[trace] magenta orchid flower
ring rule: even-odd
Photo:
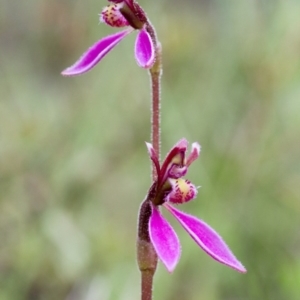
[[[103,9],[100,15],[100,21],[112,27],[129,27],[126,29],[108,36],[98,41],[93,45],[81,56],[77,62],[63,71],[61,75],[70,76],[80,75],[90,70],[99,63],[101,59],[117,45],[128,35],[134,30],[138,30],[138,32],[135,44],[135,57],[138,65],[143,68],[151,68],[155,61],[155,48],[149,32],[147,31],[148,23],[146,15],[140,6],[132,0],[110,0],[111,3]]]
[[[153,195],[148,199],[151,199],[151,215],[149,221],[149,234],[150,240],[158,256],[169,272],[172,272],[176,266],[180,258],[181,248],[177,235],[171,226],[162,215],[158,206],[162,206],[167,209],[200,247],[215,260],[232,268],[242,273],[247,272],[245,268],[236,258],[223,240],[216,231],[203,221],[193,216],[176,209],[172,204],[180,204],[185,203],[195,198],[197,194],[197,187],[187,180],[182,178],[187,172],[188,168],[192,162],[198,158],[200,151],[200,145],[197,143],[193,143],[190,155],[186,159],[185,154],[187,150],[188,143],[186,139],[181,139],[171,150],[165,159],[161,167],[156,153],[152,145],[147,143],[148,151],[157,173],[157,180],[154,185],[151,192]]]

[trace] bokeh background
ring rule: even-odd
[[[0,253],[0,300],[139,300],[139,274],[135,260],[136,219],[139,206],[150,185],[150,165],[144,141],[149,141],[150,99],[148,73],[137,67],[133,56],[134,33],[125,40],[90,73],[74,78],[63,78],[59,73],[75,61],[92,43],[115,30],[99,23],[98,14],[107,2],[98,0],[44,0],[35,1],[0,0]],[[197,199],[181,208],[203,219],[219,232],[249,271],[245,276],[215,262],[195,245],[186,233],[171,219],[182,242],[182,255],[179,265],[171,276],[160,264],[155,277],[154,300],[189,300],[295,300],[300,299],[300,25],[300,1],[296,0],[176,0],[152,1],[140,0],[155,26],[163,47],[164,71],[162,81],[162,155],[181,137],[200,142],[202,149],[201,158],[191,166],[187,177],[201,188]]]

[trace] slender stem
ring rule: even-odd
[[[141,273],[142,278],[141,282],[142,281],[141,285],[142,293],[141,300],[152,300],[152,293],[153,279],[154,273],[149,271],[145,271]]]
[[[155,151],[157,154],[158,160],[160,160],[160,143],[161,145],[160,136],[160,113],[161,105],[160,90],[160,86],[162,70],[162,55],[161,46],[159,42],[157,41],[155,32],[153,28],[150,23],[147,27],[148,32],[152,38],[155,49],[155,62],[152,68],[149,70],[150,74],[152,93],[151,110],[152,114],[151,119],[151,141]],[[156,170],[155,168],[152,168],[152,176],[154,182],[157,177]]]
[[[138,259],[138,263],[141,274],[141,300],[152,300],[152,294],[153,278],[156,270],[158,257],[155,250],[150,240],[149,233],[149,221],[151,214],[151,201],[152,193],[156,188],[157,171],[153,165],[152,170],[152,176],[153,184],[149,192],[146,200],[142,203],[139,215],[139,225],[137,245]],[[161,46],[157,39],[155,31],[150,22],[147,22],[146,27],[147,32],[150,34],[155,50],[155,62],[152,68],[149,70],[151,82],[152,99],[151,104],[151,141],[159,161],[160,159],[160,100],[161,102],[160,93],[160,82],[162,71]]]
[[[159,74],[151,69],[150,72],[152,91],[152,106],[151,127],[151,141],[155,151],[158,155],[158,159],[160,159],[160,74]],[[153,180],[155,180],[157,175],[156,172],[156,168],[152,167],[152,174]]]
[[[149,221],[151,214],[151,206],[150,202],[152,197],[155,190],[155,184],[153,184],[148,194],[146,199],[142,202],[139,213],[138,235],[137,242],[137,261],[141,274],[141,300],[152,300],[152,294],[153,278],[156,270],[157,264],[157,255],[155,250],[150,240],[149,232],[148,227]]]

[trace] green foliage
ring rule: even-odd
[[[97,1],[27,1],[16,6],[13,1],[3,0],[0,14],[0,234],[0,300],[78,300],[126,300],[139,299],[139,276],[135,261],[136,214],[150,183],[149,160],[144,142],[150,139],[149,87],[147,74],[135,65],[133,53],[134,35],[125,40],[91,72],[79,78],[63,78],[58,73],[76,60],[88,46],[112,30],[98,24],[97,14],[104,4]],[[300,269],[300,201],[300,154],[299,147],[300,125],[300,58],[300,1],[241,1],[192,1],[179,3],[171,1],[140,1],[156,27],[163,46],[164,73],[162,80],[162,148],[163,154],[183,135],[190,141],[199,141],[202,147],[200,159],[191,167],[187,177],[201,187],[198,199],[182,208],[204,219],[221,234],[249,271],[245,276],[212,261],[177,226],[183,248],[181,262],[171,276],[160,266],[155,277],[154,299],[175,300],[213,300],[296,299],[299,295]]]

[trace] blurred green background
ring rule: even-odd
[[[135,260],[136,218],[139,206],[150,185],[150,165],[144,141],[149,141],[150,99],[148,74],[136,65],[133,53],[135,33],[128,37],[91,72],[77,78],[63,78],[59,73],[75,61],[92,43],[115,30],[99,23],[98,16],[106,1],[44,0],[34,1],[0,0],[0,279],[0,300],[139,300],[139,274]],[[181,208],[203,219],[219,232],[248,270],[245,276],[217,263],[207,256],[173,220],[182,244],[182,256],[177,268],[171,276],[160,264],[155,278],[154,299],[161,300],[268,300],[300,300],[300,26],[300,0],[229,0],[151,1],[141,0],[140,4],[144,7],[156,29],[163,46],[164,73],[162,79],[162,152],[163,156],[179,138],[186,137],[190,142],[197,141],[203,146],[200,159],[193,164],[187,177],[201,187],[197,200]]]

